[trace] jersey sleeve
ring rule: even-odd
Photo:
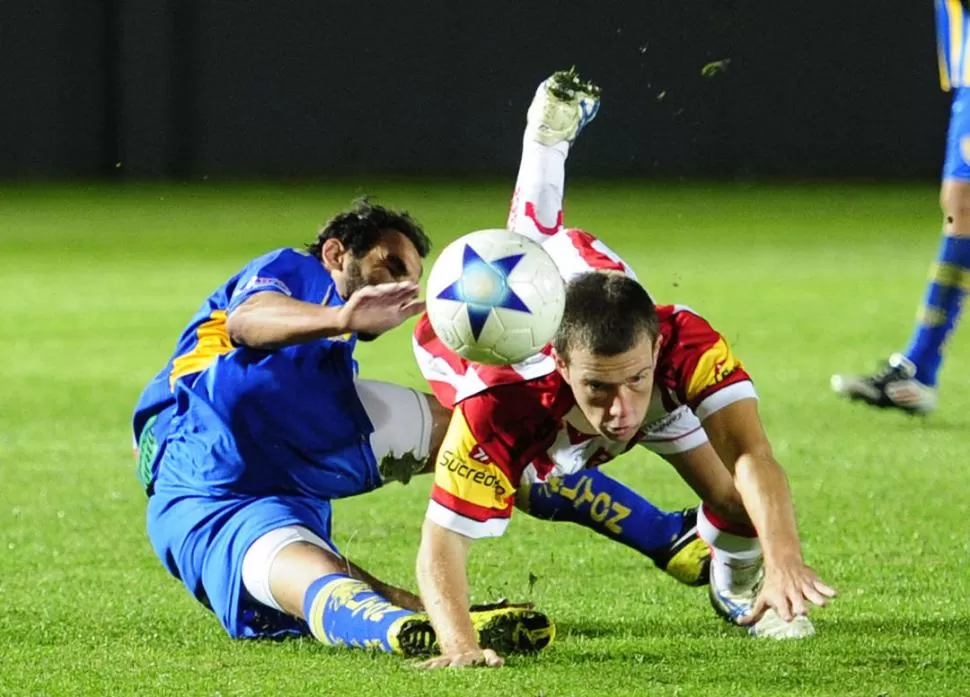
[[[672,387],[681,402],[687,405],[701,421],[723,408],[739,400],[757,397],[752,381],[743,364],[735,355],[726,338],[716,331],[706,320],[691,311],[681,310],[672,317],[676,327],[671,339],[674,345],[667,348],[670,358]]]
[[[707,442],[708,438],[698,417],[688,406],[680,405],[659,419],[645,425],[638,443],[643,447],[659,455],[671,455],[689,451]]]
[[[570,228],[559,231],[543,243],[543,247],[554,260],[564,279],[567,283],[578,275],[593,271],[614,271],[623,273],[636,281],[637,276],[631,267],[615,252],[601,240],[581,229]]]
[[[260,292],[276,292],[300,300],[306,300],[309,293],[309,274],[308,264],[317,263],[313,259],[294,250],[282,250],[281,252],[256,259],[244,268],[239,277],[234,290],[230,298],[228,310],[231,313],[250,297]]]
[[[499,537],[507,529],[514,505],[515,491],[526,467],[543,449],[544,441],[533,434],[536,414],[534,399],[530,399],[526,386],[520,384],[505,386],[468,398],[455,407],[449,427],[437,456],[431,498],[426,517],[440,526],[470,538]],[[531,420],[525,415],[531,411]]]
[[[412,346],[417,364],[432,390],[436,398],[443,406],[452,407],[465,379],[468,368],[468,362],[448,349],[436,335],[426,312],[418,318],[412,337]]]

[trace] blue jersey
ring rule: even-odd
[[[156,489],[217,497],[295,495],[321,499],[335,499],[362,493],[380,486],[381,480],[369,438],[374,429],[356,393],[353,340],[322,339],[269,351],[241,347],[218,357],[192,381],[177,381],[175,391],[177,405],[166,440],[162,443]]]
[[[151,438],[151,466],[146,468],[148,492],[147,528],[154,550],[167,569],[216,615],[233,638],[306,633],[303,622],[260,605],[243,591],[242,560],[252,543],[268,532],[287,526],[303,526],[331,545],[331,500],[362,493],[382,484],[369,436],[374,430],[356,392],[355,335],[320,339],[272,350],[258,350],[232,344],[226,331],[226,316],[255,292],[274,291],[311,303],[337,306],[343,303],[330,276],[317,259],[291,250],[278,250],[253,261],[208,298],[181,337],[171,360],[144,392],[135,415],[135,429],[144,445]]]
[[[152,422],[151,437],[154,446],[165,437],[175,404],[175,387],[180,383],[191,384],[201,372],[220,356],[230,353],[236,348],[231,342],[226,326],[227,315],[254,294],[261,292],[277,292],[306,302],[335,306],[343,303],[330,276],[318,259],[293,249],[278,249],[255,259],[213,292],[202,304],[181,334],[172,355],[164,367],[144,389],[138,400],[133,417],[133,428],[136,444],[141,440],[146,424]],[[156,450],[143,448],[139,465],[139,475],[147,485],[154,467]],[[346,348],[353,349],[355,337],[346,337]]]
[[[297,619],[270,611],[245,594],[242,570],[246,552],[254,542],[268,532],[293,525],[308,529],[336,550],[331,539],[331,500],[361,494],[380,486],[381,480],[369,436],[374,429],[357,394],[352,338],[321,339],[268,351],[240,347],[217,357],[192,380],[179,379],[175,384],[176,405],[165,437],[158,449],[157,467],[148,502],[147,527],[154,550],[167,569],[215,613],[231,636],[242,637],[305,633],[307,627]]]
[[[946,91],[957,88],[970,86],[970,36],[970,9],[966,0],[935,0],[936,8],[937,46],[941,86]]]

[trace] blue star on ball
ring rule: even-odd
[[[457,280],[438,294],[437,298],[461,302],[466,305],[473,337],[477,341],[488,318],[494,309],[507,309],[529,313],[529,308],[508,285],[508,276],[525,255],[515,254],[488,262],[484,261],[472,247],[466,244],[463,253],[462,270]]]

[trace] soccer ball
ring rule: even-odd
[[[491,365],[514,364],[536,354],[553,338],[562,318],[565,296],[565,284],[553,259],[539,244],[520,234],[502,229],[487,229],[466,234],[447,246],[434,264],[427,282],[427,314],[435,333],[447,347],[468,360]]]

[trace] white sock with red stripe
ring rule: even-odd
[[[545,146],[525,136],[518,175],[507,223],[509,229],[541,242],[562,228],[562,210],[565,180],[565,164],[569,149],[568,142],[561,142],[551,146]]]
[[[734,593],[749,591],[757,580],[758,573],[762,566],[762,557],[760,543],[754,528],[749,525],[733,523],[722,518],[708,508],[705,504],[699,508],[697,521],[698,535],[712,547],[711,570],[711,581],[716,588]]]

